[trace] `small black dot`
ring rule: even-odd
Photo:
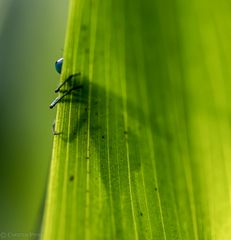
[[[143,216],[143,214],[144,213],[140,212],[140,216]]]
[[[106,137],[102,136],[102,140],[103,139]]]
[[[69,178],[70,181],[73,181],[74,180],[74,176],[72,174]]]

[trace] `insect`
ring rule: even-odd
[[[58,97],[54,100],[52,102],[49,107],[52,109],[52,108],[56,106],[56,104],[60,102],[65,96],[69,94],[74,90],[76,90],[82,88],[82,85],[77,85],[79,86],[75,86],[64,92],[63,95],[62,95]],[[78,73],[72,74],[58,86],[55,90],[56,93],[60,92],[60,90],[64,84],[70,81],[74,78],[81,75],[79,71]],[[55,63],[55,67],[57,72],[60,74],[62,70],[63,60],[63,58],[59,58]]]
[[[82,85],[76,85],[78,86],[74,86],[64,92],[63,93],[61,96],[59,96],[54,100],[52,102],[49,107],[50,107],[50,109],[54,108],[56,105],[58,103],[66,96],[69,94],[74,90],[76,90],[82,88]],[[80,72],[74,74],[72,74],[59,85],[55,90],[56,93],[61,92],[60,90],[65,84],[65,83],[69,82],[73,79],[78,76],[80,76]],[[55,68],[58,73],[61,74],[62,71],[63,61],[65,59],[61,58],[55,62]],[[55,129],[55,123],[54,121],[52,128],[53,135],[58,135],[61,133],[56,132]]]

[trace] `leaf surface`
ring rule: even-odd
[[[43,225],[42,239],[133,239],[156,239],[160,240],[175,239],[231,239],[230,185],[231,179],[229,172],[230,167],[230,69],[230,38],[225,34],[230,28],[230,11],[225,0],[217,2],[200,1],[122,0],[71,0],[64,56],[64,63],[61,80],[65,79],[71,74],[81,71],[81,76],[66,84],[66,89],[79,84],[83,85],[82,89],[74,91],[58,106],[56,129],[61,134],[54,137],[54,143],[49,186]]]

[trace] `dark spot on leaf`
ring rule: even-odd
[[[70,181],[73,181],[74,180],[74,176],[72,174],[69,178]]]
[[[140,216],[143,216],[143,214],[144,213],[140,212]]]
[[[155,186],[155,191],[157,191],[158,190]]]
[[[124,131],[124,134],[128,134],[128,131]]]
[[[103,134],[102,139],[104,139],[105,138]]]
[[[82,26],[81,24],[81,29],[82,31],[86,31],[87,29],[87,27],[84,23]]]

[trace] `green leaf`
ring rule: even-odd
[[[82,77],[75,77],[65,85],[66,90],[77,85],[83,85],[81,89],[72,91],[58,106],[56,129],[60,134],[55,136],[50,174],[50,178],[42,231],[42,240],[59,239],[142,239],[172,239],[231,239],[230,182],[231,153],[230,108],[230,41],[228,33],[230,26],[230,12],[227,0],[216,1],[150,0],[71,0],[64,56],[64,64],[61,78],[62,82],[69,76],[80,71]]]

